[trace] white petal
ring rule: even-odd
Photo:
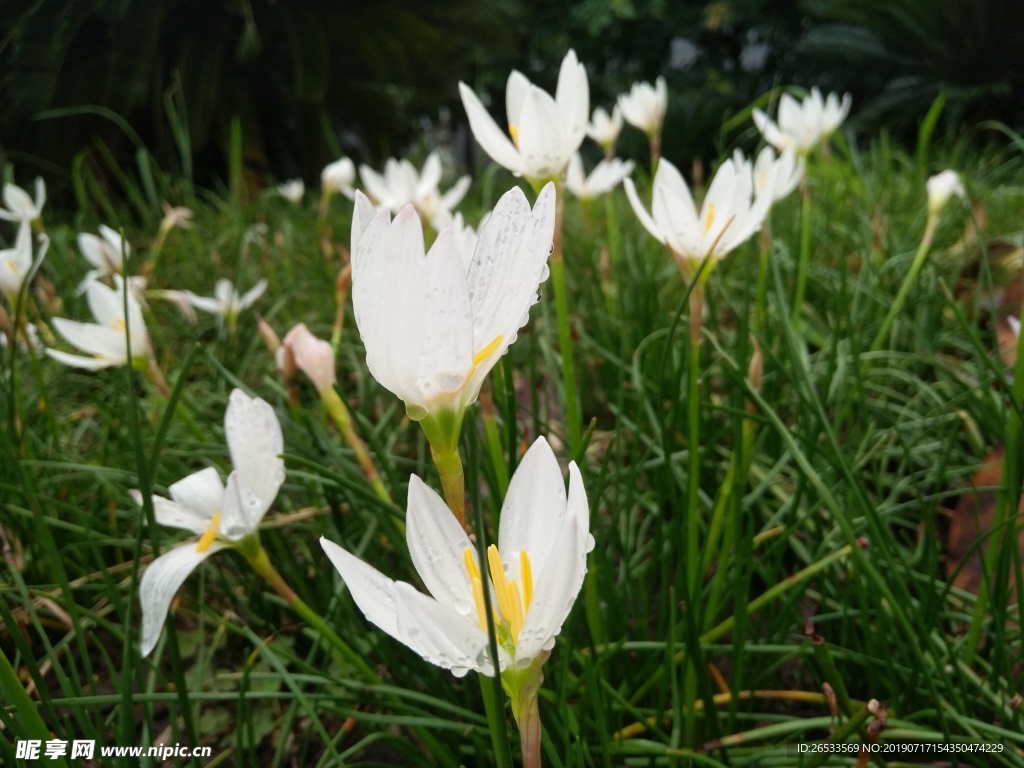
[[[540,282],[544,279],[554,231],[555,201],[555,187],[549,183],[541,192],[532,211],[522,191],[516,186],[502,196],[480,231],[477,244],[467,277],[474,318],[473,352],[478,354],[500,336],[501,340],[489,359],[484,375],[514,339],[536,297]]]
[[[412,561],[424,584],[436,600],[463,615],[475,614],[474,598],[463,554],[472,544],[444,501],[417,476],[413,474],[410,478],[407,517],[407,541]]]
[[[396,582],[394,589],[399,639],[429,662],[451,671],[459,677],[471,669],[493,677],[494,671],[488,655],[488,636],[480,628],[475,618],[470,619],[443,605],[432,598],[420,593],[411,586],[402,582]]]
[[[164,553],[150,564],[141,578],[139,588],[139,599],[142,610],[141,641],[141,652],[143,657],[147,656],[155,646],[161,631],[171,602],[178,589],[190,573],[209,556],[224,548],[223,544],[215,542],[203,552],[197,552],[195,542],[188,542]]]
[[[268,284],[265,278],[258,281],[252,289],[251,289],[242,296],[240,302],[240,307],[244,309],[249,307],[263,294],[266,289]]]
[[[461,98],[469,120],[471,129],[477,141],[487,154],[496,162],[514,173],[522,173],[523,164],[519,153],[513,143],[497,125],[477,97],[469,87],[460,82],[459,87]]]
[[[551,648],[576,598],[586,572],[586,552],[581,550],[580,526],[575,514],[566,514],[554,535],[548,530],[548,536],[551,541],[551,557],[547,558],[543,567],[535,571],[535,587],[533,600],[528,608],[516,647],[516,659],[517,665],[526,663],[540,652]]]
[[[394,597],[394,581],[332,542],[321,536],[320,543],[328,557],[340,574],[353,599],[368,621],[372,623],[397,640],[403,641],[398,631],[397,612]]]
[[[220,315],[224,314],[225,309],[220,300],[210,297],[200,297],[189,290],[184,292],[188,302],[196,309],[214,314]]]
[[[566,511],[566,490],[560,467],[552,449],[544,438],[539,437],[524,456],[511,480],[499,520],[499,551],[504,562],[518,562],[518,552],[528,552],[534,572],[538,574],[544,570],[554,542],[553,533],[557,532]]]
[[[376,214],[376,211],[368,198],[362,192],[357,190],[354,194],[354,206],[351,232],[350,253],[354,253],[359,239],[370,223]]]
[[[564,171],[572,154],[579,145],[571,146],[558,107],[550,95],[535,86],[528,93],[524,101],[518,131],[518,145],[523,164],[522,171],[523,175],[533,179],[544,179],[559,175]]]
[[[506,84],[506,115],[510,125],[518,125],[526,96],[533,87],[528,78],[517,70],[512,70]]]
[[[415,185],[414,195],[417,199],[436,191],[441,180],[443,172],[441,160],[436,151],[430,153],[425,162],[423,168]]]
[[[212,467],[207,467],[184,478],[169,486],[168,490],[172,499],[178,504],[192,511],[208,525],[210,518],[221,509],[224,493],[224,485],[216,468]],[[161,524],[175,525],[172,523],[165,523],[158,519]]]
[[[585,66],[579,63],[574,50],[570,49],[564,58],[560,70],[555,97],[568,138],[573,152],[577,149],[585,136],[589,107],[589,88]]]
[[[446,192],[441,196],[440,203],[441,207],[449,211],[460,203],[471,185],[471,179],[469,175],[464,175],[458,179],[456,183]]]
[[[46,354],[55,360],[65,365],[88,370],[97,370],[108,367],[122,365],[126,361],[107,358],[85,357],[71,354],[50,348],[46,348]]]
[[[13,184],[8,183],[4,185],[3,194],[3,198],[6,208],[18,218],[33,218],[30,214],[35,213],[35,207],[31,198],[25,190]]]
[[[283,451],[283,438],[279,421],[272,407],[261,399],[249,397],[238,388],[231,393],[225,419],[225,432],[234,467],[239,476],[242,499],[247,510],[247,517],[254,528],[274,500],[285,477],[284,461],[279,456]],[[250,498],[246,492],[250,492],[256,498]]]
[[[634,212],[646,230],[660,242],[666,243],[666,233],[651,216],[647,211],[640,199],[632,180],[628,178],[624,180],[624,186],[627,197]],[[661,163],[665,162],[663,158]]]
[[[86,295],[87,301],[93,316],[99,325],[110,328],[117,326],[124,322],[125,316],[123,300],[125,296],[95,279],[86,286]]]
[[[417,386],[426,399],[461,389],[473,364],[473,319],[465,271],[452,231],[448,229],[440,234],[426,257],[426,284],[418,287],[426,293],[422,314],[409,318],[417,324],[407,330],[410,340],[416,339],[418,363]]]
[[[210,519],[183,505],[154,494],[151,498],[153,504],[155,520],[160,525],[186,530],[197,535],[203,534],[209,527]],[[134,494],[137,502],[141,505],[141,496]]]
[[[123,267],[124,260],[130,255],[131,250],[127,241],[122,238],[119,232],[106,225],[100,224],[98,230],[108,246],[108,253],[112,259],[112,263],[119,272]]]
[[[109,361],[99,367],[124,364],[127,360],[125,338],[124,331],[92,324],[82,323],[61,318],[53,318],[52,323],[53,327],[70,343],[82,351],[95,356],[100,356]]]

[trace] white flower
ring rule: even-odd
[[[191,221],[195,215],[193,211],[184,207],[172,207],[168,202],[164,201],[161,204],[164,214],[159,229],[160,233],[165,234],[175,228],[187,229],[192,226]]]
[[[294,204],[300,204],[304,195],[305,190],[304,183],[301,178],[296,178],[277,185],[276,190],[279,194]]]
[[[545,279],[554,226],[555,187],[551,183],[542,190],[532,211],[522,191],[516,188],[503,195],[480,232],[472,261],[467,271],[452,229],[443,230],[425,256],[421,222],[411,205],[402,210],[392,223],[386,210],[365,224],[371,204],[358,192],[353,228],[365,227],[352,252],[352,293],[355,318],[367,351],[367,365],[377,381],[404,401],[411,418],[419,420],[431,412],[448,409],[460,413],[476,399],[485,376],[514,340],[537,296],[538,285]]]
[[[806,163],[802,156],[798,157],[792,150],[785,150],[777,157],[774,149],[770,146],[766,146],[759,153],[752,169],[754,195],[758,194],[773,178],[775,183],[773,198],[776,202],[786,197],[794,191],[803,177]],[[747,159],[738,148],[733,155],[734,164],[739,167],[745,163]]]
[[[33,263],[32,250],[31,225],[28,217],[21,220],[14,246],[8,249],[0,250],[0,289],[10,300],[13,306]],[[43,249],[44,253],[46,249],[45,243]]]
[[[691,270],[707,256],[713,261],[719,260],[749,238],[760,228],[772,202],[775,182],[771,177],[757,195],[753,196],[753,172],[747,160],[738,165],[731,159],[725,161],[718,170],[706,194],[702,208],[698,211],[683,177],[671,163],[662,159],[655,174],[652,214],[648,214],[640,200],[630,178],[624,181],[627,196],[636,214],[645,228],[657,239],[667,245],[685,270]]]
[[[213,297],[200,297],[189,291],[185,292],[191,305],[197,309],[217,315],[219,319],[227,320],[229,328],[233,328],[240,313],[252,305],[264,292],[267,286],[267,282],[265,278],[258,281],[255,286],[243,295],[239,294],[232,282],[225,278],[217,280]]]
[[[339,192],[349,199],[353,198],[354,192],[353,185],[356,178],[356,170],[353,162],[349,157],[344,157],[325,166],[321,173],[321,184],[323,192]]]
[[[851,94],[845,94],[841,103],[837,94],[831,92],[825,100],[815,86],[801,104],[788,94],[783,94],[779,102],[778,122],[773,122],[762,110],[756,109],[752,113],[755,124],[767,142],[779,150],[792,149],[798,154],[806,154],[820,142],[828,139],[848,115],[852,102]]]
[[[634,167],[633,161],[623,161],[617,158],[602,160],[585,178],[582,158],[577,152],[570,161],[567,171],[565,184],[567,189],[577,197],[583,200],[589,200],[611,191],[630,175]]]
[[[1021,322],[1020,318],[1012,316],[1007,316],[1007,321],[1009,325],[1015,336],[1019,337],[1021,328]]]
[[[67,365],[92,370],[129,364],[139,367],[145,367],[149,350],[149,339],[140,306],[129,289],[127,299],[127,318],[125,312],[125,282],[120,275],[114,275],[115,289],[110,288],[98,280],[89,281],[85,290],[88,304],[97,324],[89,324],[55,317],[52,321],[53,326],[69,343],[91,356],[87,357],[71,354],[48,348],[45,352],[52,358]],[[126,345],[126,329],[131,333]]]
[[[606,154],[612,154],[616,142],[623,126],[623,117],[620,107],[616,103],[610,116],[604,108],[599,106],[594,110],[591,120],[586,129],[587,136],[602,146]]]
[[[483,589],[491,590],[500,672],[526,669],[544,652],[551,650],[578,594],[586,573],[586,557],[594,543],[589,531],[589,510],[581,476],[574,462],[570,463],[568,497],[559,464],[547,442],[540,437],[525,455],[510,484],[499,519],[498,545],[489,547],[487,564],[481,567],[474,547],[441,498],[415,475],[410,478],[407,524],[407,540],[412,560],[430,595],[425,595],[406,582],[394,581],[323,537],[322,545],[366,619],[428,660],[461,676],[471,669],[492,677],[496,673],[488,652],[488,638]]]
[[[10,183],[4,184],[2,199],[5,207],[0,208],[0,219],[11,221],[17,221],[26,220],[33,221],[39,218],[46,199],[45,183],[41,177],[37,177],[35,181],[35,200],[22,188]]]
[[[249,397],[237,388],[231,394],[225,417],[225,433],[234,469],[224,485],[216,468],[209,467],[188,476],[169,487],[171,499],[152,496],[156,522],[189,531],[200,537],[168,550],[150,564],[140,581],[139,598],[143,613],[141,645],[142,656],[148,655],[156,644],[171,601],[180,586],[190,573],[209,556],[255,533],[263,517],[272,504],[285,477],[281,428],[273,409],[263,400]],[[135,501],[142,505],[142,495],[133,490]]]
[[[533,84],[521,73],[514,70],[508,79],[506,91],[506,108],[511,139],[499,128],[472,90],[465,83],[459,82],[460,94],[475,138],[492,159],[512,172],[534,182],[560,178],[573,154],[585,138],[589,108],[589,89],[585,67],[578,62],[575,51],[569,50],[561,65],[555,98]]]
[[[93,268],[87,274],[79,286],[79,292],[83,291],[90,281],[94,278],[124,273],[124,259],[130,256],[131,250],[127,241],[122,238],[118,232],[102,223],[99,227],[100,237],[90,233],[79,233],[77,237],[78,246],[83,255]]]
[[[452,210],[463,199],[471,183],[470,176],[464,175],[446,192],[442,194],[439,187],[443,172],[441,159],[437,152],[432,152],[425,162],[421,173],[407,159],[397,160],[390,157],[386,162],[383,176],[364,164],[360,169],[360,175],[367,193],[380,205],[396,214],[407,205],[413,205],[424,220],[431,223],[450,214]]]
[[[649,136],[656,136],[660,134],[663,125],[667,107],[667,87],[664,77],[658,77],[654,86],[646,82],[635,83],[628,94],[619,95],[618,102],[625,120],[635,127],[643,131]]]
[[[929,212],[933,215],[937,215],[954,195],[963,198],[966,194],[958,174],[954,171],[947,169],[929,178],[926,184],[928,199]]]

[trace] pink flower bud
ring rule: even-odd
[[[304,372],[321,392],[333,387],[336,381],[334,354],[330,344],[314,336],[304,324],[300,323],[291,329],[283,339],[284,348],[293,356],[298,368]]]

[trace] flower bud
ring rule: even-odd
[[[304,324],[300,323],[291,329],[286,335],[283,341],[283,347],[286,351],[285,357],[292,356],[296,365],[309,377],[319,392],[333,388],[336,381],[334,353],[329,343],[314,336]]]
[[[942,210],[954,194],[962,198],[965,196],[965,191],[957,173],[952,170],[946,170],[929,178],[926,185],[928,197],[928,208],[929,216],[937,216]]]

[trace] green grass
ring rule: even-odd
[[[799,331],[791,319],[800,237],[800,195],[781,202],[772,215],[765,326],[752,337],[759,277],[757,236],[717,267],[708,284],[696,409],[686,395],[691,369],[685,284],[668,254],[638,225],[622,193],[584,215],[577,200],[565,200],[565,269],[586,445],[582,456],[568,456],[557,327],[549,282],[516,344],[491,378],[496,434],[487,436],[478,405],[467,415],[461,447],[471,505],[495,534],[500,495],[525,443],[546,434],[562,460],[582,463],[595,539],[587,580],[546,667],[541,701],[546,766],[797,765],[796,744],[825,738],[833,726],[858,741],[868,739],[870,700],[885,705],[884,742],[999,743],[999,754],[965,754],[962,765],[1024,765],[1020,617],[1024,583],[1013,515],[986,541],[988,572],[981,598],[953,589],[944,577],[944,522],[990,447],[1006,444],[1010,482],[1002,491],[1007,511],[1018,508],[1023,371],[1012,386],[978,302],[952,298],[970,255],[957,245],[972,225],[971,207],[954,200],[945,212],[928,262],[880,351],[868,352],[919,244],[925,221],[924,176],[948,165],[962,171],[971,197],[986,207],[981,243],[1017,231],[1024,202],[1024,169],[1019,150],[976,152],[956,142],[911,158],[881,138],[864,147],[840,143],[829,160],[810,163],[811,252]],[[0,588],[1,762],[14,766],[14,741],[24,738],[96,739],[98,745],[209,744],[215,765],[494,765],[493,744],[518,746],[508,706],[492,734],[478,682],[434,668],[363,620],[316,542],[325,535],[398,579],[417,579],[399,526],[410,473],[440,489],[427,444],[398,401],[369,377],[350,306],[338,358],[339,389],[398,509],[376,496],[312,389],[303,381],[298,406],[291,405],[248,311],[234,337],[220,336],[210,315],[189,326],[172,306],[154,301],[147,319],[158,359],[180,398],[175,408],[136,375],[115,369],[88,375],[21,352],[5,351],[0,390],[0,521],[4,559]],[[232,552],[217,555],[185,582],[155,653],[139,659],[138,578],[153,556],[181,539],[177,532],[148,525],[127,490],[151,487],[156,492],[205,465],[228,469],[222,421],[228,393],[238,385],[274,404],[284,428],[288,478],[263,529],[262,542],[285,579],[380,676],[366,683]],[[216,277],[231,277],[243,290],[265,275],[271,285],[256,308],[281,334],[298,320],[329,339],[338,259],[323,256],[315,201],[298,208],[270,196],[244,203],[194,198],[195,228],[169,234],[150,286],[211,294]],[[75,289],[85,270],[69,223],[45,213],[53,246],[40,272],[61,298],[27,300],[29,318],[89,317]],[[159,216],[124,210],[133,272],[143,268]],[[347,244],[349,209],[336,197],[328,224],[331,242]],[[102,199],[81,211],[76,225],[91,228],[117,207]],[[755,340],[764,358],[760,387],[747,377]],[[502,172],[486,178],[491,201],[513,181]],[[972,293],[1005,277],[983,268]],[[697,467],[697,510],[688,503],[692,467]],[[245,243],[255,223],[266,225],[265,237]],[[686,561],[687,544],[700,553],[699,568]]]

